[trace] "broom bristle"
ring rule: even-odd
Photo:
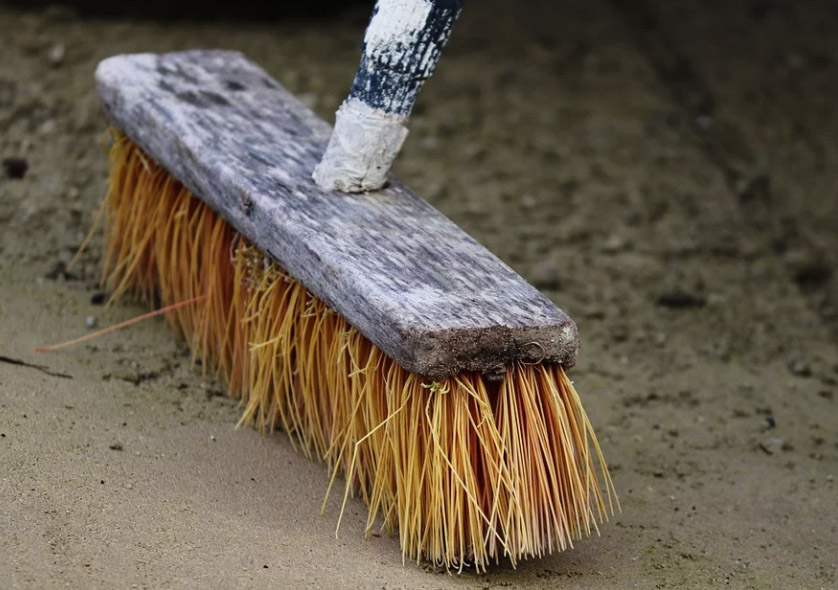
[[[573,540],[589,534],[617,508],[616,494],[593,431],[574,388],[559,364],[513,365],[501,381],[490,381],[477,374],[462,374],[432,384],[402,368],[231,227],[123,135],[116,132],[110,155],[111,176],[106,205],[105,277],[115,299],[129,293],[150,304],[169,304],[207,294],[203,304],[178,308],[166,317],[185,336],[203,367],[220,371],[228,380],[231,394],[246,406],[240,422],[268,431],[281,427],[304,454],[325,460],[333,472],[346,475],[346,493],[359,494],[369,506],[367,534],[376,526],[399,535],[404,559],[432,561],[451,569],[472,565],[479,570],[505,557],[514,565],[518,560],[569,548]]]

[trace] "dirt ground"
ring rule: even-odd
[[[836,588],[838,581],[838,208],[838,11],[833,3],[768,0],[693,2],[515,2],[485,0],[468,4],[437,74],[424,91],[397,174],[575,317],[582,335],[580,362],[572,374],[611,467],[624,512],[568,552],[479,575],[450,576],[427,565],[402,564],[397,538],[362,538],[365,507],[352,501],[337,539],[338,493],[318,515],[328,479],[326,469],[294,453],[286,437],[233,429],[240,409],[225,397],[223,384],[204,380],[190,368],[188,352],[157,319],[57,354],[37,355],[32,348],[86,333],[88,317],[103,327],[141,313],[137,305],[99,306],[100,237],[72,273],[64,268],[89,228],[106,183],[106,158],[97,141],[106,124],[91,79],[96,62],[114,53],[216,47],[242,50],[329,120],[353,77],[368,7],[354,7],[327,18],[191,22],[88,15],[66,8],[24,9],[0,6],[0,234],[0,588],[316,587],[321,588]]]

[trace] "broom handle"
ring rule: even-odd
[[[424,81],[431,76],[465,0],[377,0],[362,46],[361,61],[348,97],[337,111],[334,130],[322,159],[313,173],[313,178],[323,189],[356,192],[377,190],[385,185],[391,165],[399,152],[408,132],[406,124]]]

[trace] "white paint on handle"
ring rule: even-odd
[[[357,99],[349,97],[338,109],[334,129],[322,160],[316,167],[312,176],[318,186],[327,190],[339,190],[345,192],[361,192],[377,190],[384,186],[388,172],[400,150],[408,133],[406,126],[407,116],[374,109]]]
[[[411,51],[424,27],[432,8],[432,4],[427,0],[378,0],[376,12],[369,23],[364,40],[365,44],[365,54],[372,62],[384,58],[387,63],[397,63],[404,57],[402,53]]]
[[[408,133],[406,125],[410,113],[398,114],[389,111],[405,111],[392,103],[397,100],[406,101],[404,93],[395,93],[372,106],[353,96],[344,101],[337,113],[334,130],[322,160],[314,170],[313,178],[322,189],[349,192],[361,192],[377,190],[384,186],[389,171]],[[434,6],[430,0],[378,0],[375,12],[368,26],[365,37],[363,67],[368,71],[391,68],[395,71],[409,70],[420,82],[410,100],[411,107],[423,80],[430,76],[447,35],[432,40],[425,30]]]

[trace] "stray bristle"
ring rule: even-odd
[[[231,394],[246,406],[240,422],[268,431],[281,427],[304,454],[324,459],[334,474],[345,474],[347,494],[359,494],[369,506],[367,534],[376,527],[399,534],[404,558],[425,559],[448,568],[485,570],[489,562],[507,558],[514,565],[518,560],[569,548],[573,540],[589,534],[618,507],[615,492],[593,431],[576,392],[559,364],[513,365],[501,381],[491,381],[478,374],[462,374],[433,383],[402,368],[219,217],[122,134],[116,133],[110,154],[111,176],[107,199],[105,277],[115,299],[129,293],[152,305],[168,305],[207,294],[203,304],[181,307],[166,316],[173,326],[184,334],[203,367],[220,371],[228,380]]]

